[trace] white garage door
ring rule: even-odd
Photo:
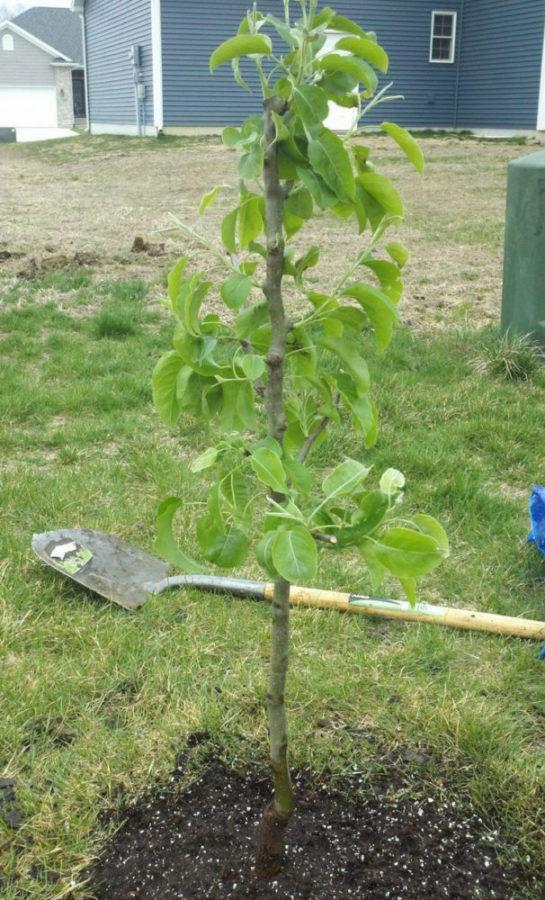
[[[22,88],[0,87],[0,127],[57,127],[57,105],[55,88]]]

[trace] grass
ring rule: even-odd
[[[477,373],[501,376],[510,380],[521,380],[525,381],[541,367],[545,359],[544,352],[540,345],[533,341],[531,335],[521,335],[508,332],[489,342],[484,345],[480,354],[471,362]]]
[[[27,283],[0,311],[0,344],[3,362],[0,401],[0,627],[2,696],[0,775],[13,776],[25,824],[14,836],[0,821],[0,864],[6,878],[2,898],[89,896],[82,873],[104,834],[99,811],[167,776],[189,733],[207,731],[210,745],[236,765],[265,765],[267,739],[264,712],[269,613],[265,606],[189,592],[164,595],[132,615],[92,597],[36,563],[30,551],[31,533],[71,525],[111,531],[144,548],[151,547],[156,502],[167,494],[181,494],[186,503],[179,536],[192,552],[191,524],[203,506],[203,481],[188,475],[187,462],[211,439],[188,420],[172,435],[157,420],[150,404],[150,371],[170,339],[161,313],[147,303],[141,282],[74,283],[62,306],[48,299],[41,283]],[[414,790],[455,793],[473,801],[533,874],[543,873],[545,778],[545,671],[532,643],[309,610],[293,614],[293,658],[289,700],[294,763],[334,778],[364,772],[370,785],[407,768],[414,770]],[[544,479],[540,415],[545,377],[539,367],[524,384],[477,373],[470,364],[495,333],[457,330],[429,338],[401,331],[384,358],[369,350],[382,424],[378,446],[367,453],[349,427],[334,432],[316,455],[318,476],[342,453],[372,462],[377,473],[394,465],[407,474],[407,510],[428,510],[444,523],[452,542],[452,558],[422,585],[421,598],[507,614],[544,619],[543,562],[526,541],[529,484]],[[364,592],[370,585],[357,557],[326,557],[320,579],[323,586]],[[126,325],[122,334],[111,328],[117,314]],[[99,298],[100,310],[87,308],[88,294]]]
[[[217,143],[222,139],[217,135],[162,135],[158,138],[142,138],[110,135],[96,136],[84,132],[76,138],[38,141],[17,145],[18,150],[27,157],[39,157],[56,164],[61,164],[76,157],[82,159],[100,157],[111,152],[122,153],[126,156],[143,152],[160,152],[166,149],[176,149],[210,143]]]

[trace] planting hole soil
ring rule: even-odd
[[[111,840],[90,876],[95,896],[101,900],[173,900],[177,898],[322,898],[329,900],[337,898],[450,898],[512,898],[517,895],[515,872],[503,870],[496,856],[497,833],[491,833],[477,815],[464,813],[454,799],[443,802],[425,794],[418,801],[389,795],[356,797],[355,793],[362,784],[356,776],[339,792],[296,779],[298,807],[288,833],[285,870],[274,882],[257,881],[252,870],[256,829],[264,807],[270,798],[270,782],[232,772],[219,761],[210,760],[202,776],[183,792],[175,785],[122,810],[123,825]]]

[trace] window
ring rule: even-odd
[[[456,30],[457,13],[449,11],[435,10],[432,14],[430,49],[430,62],[439,63],[453,63],[455,56]]]
[[[14,40],[12,34],[4,34],[2,38],[2,51],[14,51]]]

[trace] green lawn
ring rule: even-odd
[[[173,435],[158,422],[150,403],[150,372],[160,352],[169,346],[169,324],[141,281],[103,281],[86,272],[55,274],[5,290],[0,308],[1,391],[0,396],[0,672],[2,695],[0,776],[14,777],[24,825],[14,834],[0,821],[0,862],[6,881],[0,893],[3,898],[88,896],[81,874],[101,843],[100,810],[167,775],[190,733],[206,730],[210,744],[236,765],[266,765],[267,743],[264,705],[269,616],[266,606],[181,592],[156,598],[134,615],[92,597],[36,563],[30,551],[31,533],[70,525],[111,531],[147,549],[152,543],[155,506],[167,494],[182,494],[188,507],[180,531],[186,547],[196,553],[188,526],[200,512],[204,484],[187,473],[186,463],[209,438],[188,421]],[[398,771],[414,770],[414,790],[454,791],[475,804],[533,874],[543,873],[545,784],[545,664],[536,659],[537,646],[520,641],[315,611],[293,613],[293,657],[289,700],[294,764],[335,776],[357,771],[368,775],[369,785]],[[400,331],[386,357],[369,354],[383,426],[376,449],[366,452],[350,429],[337,430],[316,454],[319,473],[342,453],[374,463],[378,472],[395,465],[407,475],[406,509],[431,512],[448,528],[452,558],[420,586],[422,599],[514,615],[545,619],[544,566],[535,549],[526,546],[527,496],[531,483],[545,480],[543,453],[543,371],[524,384],[478,375],[469,363],[495,337],[492,331],[451,330],[430,338]],[[370,585],[357,557],[325,557],[321,585],[363,591]]]

